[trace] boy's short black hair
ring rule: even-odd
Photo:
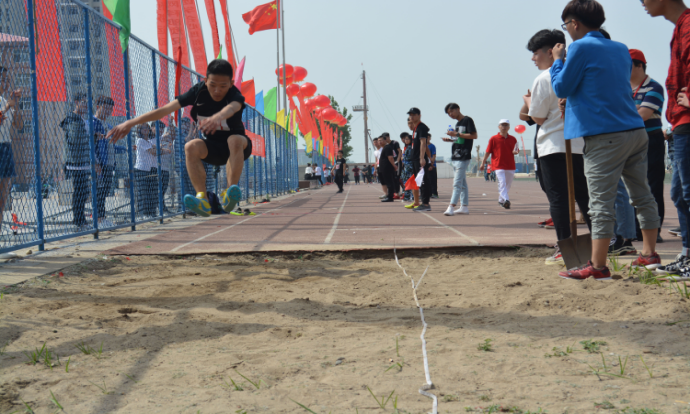
[[[114,100],[110,97],[106,96],[99,96],[96,101],[96,105],[99,106],[106,106],[104,105],[114,106],[115,104]]]
[[[460,107],[457,103],[450,103],[446,105],[445,108],[444,112],[447,114],[448,114],[450,110],[458,109],[459,111]]]
[[[544,29],[536,33],[529,41],[527,47],[528,50],[533,53],[546,47],[553,48],[556,44],[561,43],[565,45],[566,41],[565,34],[561,31],[556,29],[552,30]]]
[[[404,132],[400,134],[400,138],[403,139],[408,138],[406,137],[411,137],[409,133],[405,132]]]
[[[564,9],[562,13],[562,21],[566,22],[567,18],[571,17],[591,29],[599,29],[604,23],[606,19],[603,6],[597,0],[571,0]]]
[[[87,99],[87,94],[83,92],[78,92],[73,95],[73,101],[74,103],[86,101]]]
[[[640,65],[642,66],[645,73],[646,73],[647,66],[646,63],[643,62],[639,60],[633,59],[632,62],[635,67],[639,67]]]
[[[222,75],[229,76],[232,80],[234,73],[233,68],[231,64],[227,60],[221,59],[216,59],[209,63],[207,70],[207,76],[214,75]]]

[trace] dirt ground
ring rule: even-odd
[[[364,253],[166,257],[102,257],[14,288],[6,288],[0,302],[0,413],[27,412],[22,400],[37,414],[60,412],[53,398],[69,413],[307,413],[297,402],[318,413],[412,413],[429,413],[433,402],[417,392],[425,381],[420,337],[422,329],[419,312],[414,304],[411,283],[395,264],[392,252]],[[543,265],[548,250],[524,249],[462,252],[399,252],[403,266],[417,279],[430,266],[418,292],[429,328],[426,334],[430,371],[441,413],[495,412],[499,406],[520,413],[690,413],[690,302],[665,287],[643,284],[625,274],[620,280],[578,282],[557,278],[557,269]],[[45,344],[53,358],[45,363],[45,350],[36,366],[30,363],[30,353]],[[393,395],[382,410],[369,390],[379,397]]]

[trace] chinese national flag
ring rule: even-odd
[[[279,0],[273,0],[275,1],[258,6],[251,11],[244,14],[242,16],[244,20],[249,26],[249,34],[251,35],[258,31],[262,31],[276,29],[279,27]]]

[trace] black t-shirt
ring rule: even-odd
[[[413,134],[413,158],[414,162],[419,162],[420,158],[420,154],[421,142],[420,138],[423,138],[427,140],[427,146],[428,144],[429,129],[424,123],[420,123],[417,127]],[[430,160],[428,158],[425,153],[424,157],[427,162]]]
[[[397,157],[399,149],[396,151],[395,147],[392,142],[386,145],[383,149],[381,153],[379,164],[381,170],[386,172],[394,170],[393,164],[390,163],[389,156],[392,156],[395,160]]]
[[[233,102],[237,102],[241,104],[241,110],[236,113],[230,118],[222,122],[219,130],[211,135],[206,136],[207,139],[226,141],[232,135],[245,135],[245,129],[242,120],[242,114],[245,107],[245,98],[235,86],[231,87],[225,97],[220,101],[214,101],[211,96],[205,83],[201,81],[185,93],[176,98],[182,107],[193,106],[191,113],[192,118],[196,121],[202,120],[210,117],[218,113],[228,105]]]
[[[454,161],[463,161],[471,159],[471,153],[473,148],[473,144],[475,140],[465,139],[462,144],[456,143],[459,139],[456,139],[452,146],[452,155],[451,159]],[[477,132],[473,119],[467,116],[464,117],[464,118],[456,123],[455,132],[466,134],[471,134]]]
[[[346,160],[343,158],[339,158],[341,159],[336,159],[335,164],[335,171],[336,175],[338,175],[342,176],[344,173],[344,165],[346,164]]]
[[[690,134],[690,124],[684,124],[676,126],[673,130],[673,134],[686,135]]]

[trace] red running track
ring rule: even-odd
[[[512,210],[505,210],[497,204],[498,192],[496,183],[485,182],[483,178],[473,178],[468,181],[470,189],[470,214],[447,217],[442,214],[449,204],[453,180],[439,180],[440,199],[432,199],[432,212],[420,213],[404,209],[402,203],[381,203],[378,197],[383,193],[380,185],[345,185],[345,193],[337,194],[335,186],[299,193],[274,202],[253,207],[256,216],[216,216],[189,228],[173,231],[111,250],[108,254],[181,254],[215,254],[264,251],[335,251],[369,249],[454,247],[528,245],[553,245],[556,241],[555,231],[538,228],[535,224],[549,217],[547,201],[536,180],[515,181],[511,193]],[[660,252],[677,253],[681,247],[680,240],[663,231],[663,235],[667,242],[659,246]],[[672,203],[667,199],[665,229],[677,226],[677,215]],[[586,226],[580,226],[581,232],[587,232]]]

